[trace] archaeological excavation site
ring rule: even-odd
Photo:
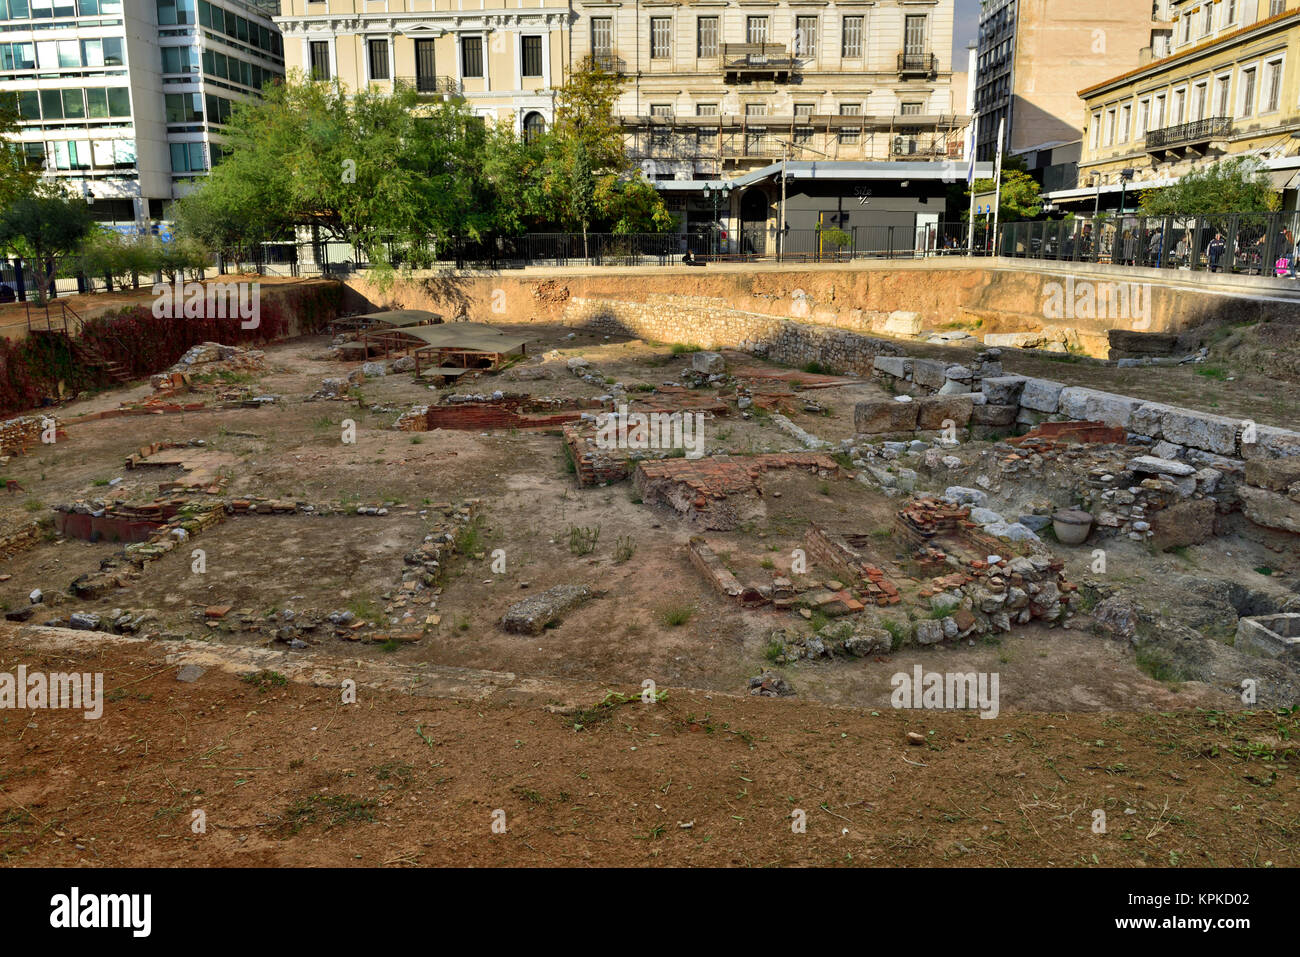
[[[1295,866],[1300,830],[1296,767],[1300,696],[1300,296],[1257,299],[1216,286],[1147,289],[1141,315],[1041,319],[1060,272],[931,260],[822,266],[626,268],[266,281],[259,328],[220,318],[151,320],[148,295],[74,332],[7,327],[0,448],[0,860],[9,866],[536,865]],[[59,674],[103,686],[94,708],[60,707]]]

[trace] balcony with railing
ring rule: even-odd
[[[1161,152],[1185,149],[1204,149],[1214,142],[1225,140],[1231,135],[1233,122],[1232,117],[1213,117],[1148,131],[1145,138],[1145,147],[1147,152]]]
[[[582,68],[587,69],[598,68],[606,73],[623,74],[627,72],[627,62],[614,51],[589,54],[582,59]]]
[[[922,76],[933,77],[937,75],[938,69],[938,57],[931,53],[902,52],[898,54],[897,72],[901,76]]]
[[[789,82],[798,67],[798,61],[790,55],[785,44],[763,43],[721,44],[721,59],[725,82],[747,82],[758,81]]]
[[[449,95],[459,95],[462,91],[462,85],[456,78],[448,76],[420,75],[416,76],[400,76],[396,78],[397,84],[412,88],[422,96]]]

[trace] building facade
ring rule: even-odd
[[[698,180],[738,175],[782,159],[843,161],[940,160],[962,156],[964,121],[953,109],[951,82],[953,1],[752,0],[643,0],[637,4],[605,0],[575,0],[571,63],[577,66],[591,59],[628,78],[617,108],[625,127],[631,153],[656,180]]]
[[[498,121],[512,121],[518,130],[547,128],[553,120],[555,89],[563,84],[568,57],[569,6],[549,0],[530,3],[520,0],[490,6],[470,0],[283,0],[276,21],[284,35],[286,67],[316,78],[337,78],[349,89],[375,88],[388,91],[401,82],[428,96],[461,96],[478,115]]]
[[[1294,206],[1294,179],[1300,159],[1300,0],[1175,0],[1174,7],[1174,45],[1171,55],[1080,91],[1087,114],[1078,188],[1048,197],[1066,206],[1117,208],[1122,195],[1126,209],[1133,209],[1137,191],[1169,184],[1196,167],[1226,156],[1258,157]]]
[[[257,96],[264,85],[283,75],[283,55],[268,3],[243,0],[0,0],[0,92],[16,96],[22,126],[16,139],[30,161],[41,164],[48,175],[86,198],[97,220],[139,227],[163,217],[165,203],[183,194],[195,177],[204,175],[220,157],[221,132],[234,103]]]
[[[545,129],[553,122],[556,89],[590,62],[620,76],[624,82],[616,107],[630,155],[663,194],[684,230],[737,250],[741,232],[750,251],[770,251],[777,247],[783,209],[786,229],[859,226],[874,222],[907,236],[940,220],[947,184],[964,178],[967,119],[954,108],[952,85],[953,0],[565,0],[504,0],[504,5],[470,0],[282,0],[277,23],[284,34],[286,66],[310,76],[338,78],[350,89],[388,88],[402,80],[430,96],[460,96],[479,116],[513,123],[520,132]]]
[[[981,161],[995,159],[999,124],[1005,122],[1004,149],[1011,155],[1022,155],[1032,170],[1049,164],[1050,158],[1035,155],[1078,140],[1086,120],[1078,94],[1079,88],[1167,54],[1172,31],[1170,0],[1092,0],[1086,3],[1045,0],[984,0],[980,16],[977,50],[977,83],[973,108],[979,115],[976,154]]]

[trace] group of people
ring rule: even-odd
[[[1300,249],[1295,236],[1290,229],[1281,228],[1275,236],[1272,253],[1276,258],[1273,264],[1273,272],[1279,278],[1286,277],[1297,278],[1297,262],[1300,258]],[[1255,243],[1243,246],[1239,238],[1235,244],[1234,252],[1237,257],[1247,257],[1247,270],[1264,276],[1268,271],[1265,258],[1268,253],[1269,236],[1265,232]],[[1222,233],[1217,230],[1206,246],[1207,265],[1212,273],[1221,271],[1224,256],[1227,251],[1227,242]]]
[[[1133,266],[1160,266],[1165,248],[1165,235],[1161,228],[1154,229],[1143,239],[1138,230],[1126,228],[1114,241],[1112,259],[1114,263]],[[1272,271],[1279,277],[1296,277],[1300,251],[1296,237],[1290,229],[1282,228],[1274,238]],[[1269,251],[1269,237],[1266,233],[1253,243],[1243,243],[1239,236],[1232,252],[1239,265],[1244,260],[1246,271],[1264,274],[1270,271],[1265,259]],[[1227,241],[1221,231],[1216,230],[1204,247],[1205,264],[1210,272],[1220,272],[1226,267]],[[1184,231],[1163,264],[1186,267],[1192,266],[1194,236],[1191,231]],[[1089,237],[1085,236],[1085,245],[1090,246]]]

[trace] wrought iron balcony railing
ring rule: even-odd
[[[457,95],[462,92],[462,85],[456,78],[448,76],[420,75],[416,76],[401,76],[396,78],[396,83],[414,88],[419,94],[448,94]]]
[[[1231,117],[1214,117],[1148,131],[1145,140],[1147,150],[1160,149],[1169,149],[1209,142],[1213,140],[1226,138],[1231,135],[1233,121]]]
[[[798,68],[798,60],[790,55],[785,45],[766,43],[748,43],[744,44],[723,44],[721,48],[722,66],[724,73],[738,76],[749,75],[766,75],[778,78],[788,78],[789,74]]]
[[[614,52],[606,53],[590,54],[583,59],[583,66],[589,69],[595,66],[608,73],[621,74],[628,72],[626,61]]]
[[[936,74],[938,67],[938,57],[931,53],[899,53],[898,58],[898,73],[903,74]]]

